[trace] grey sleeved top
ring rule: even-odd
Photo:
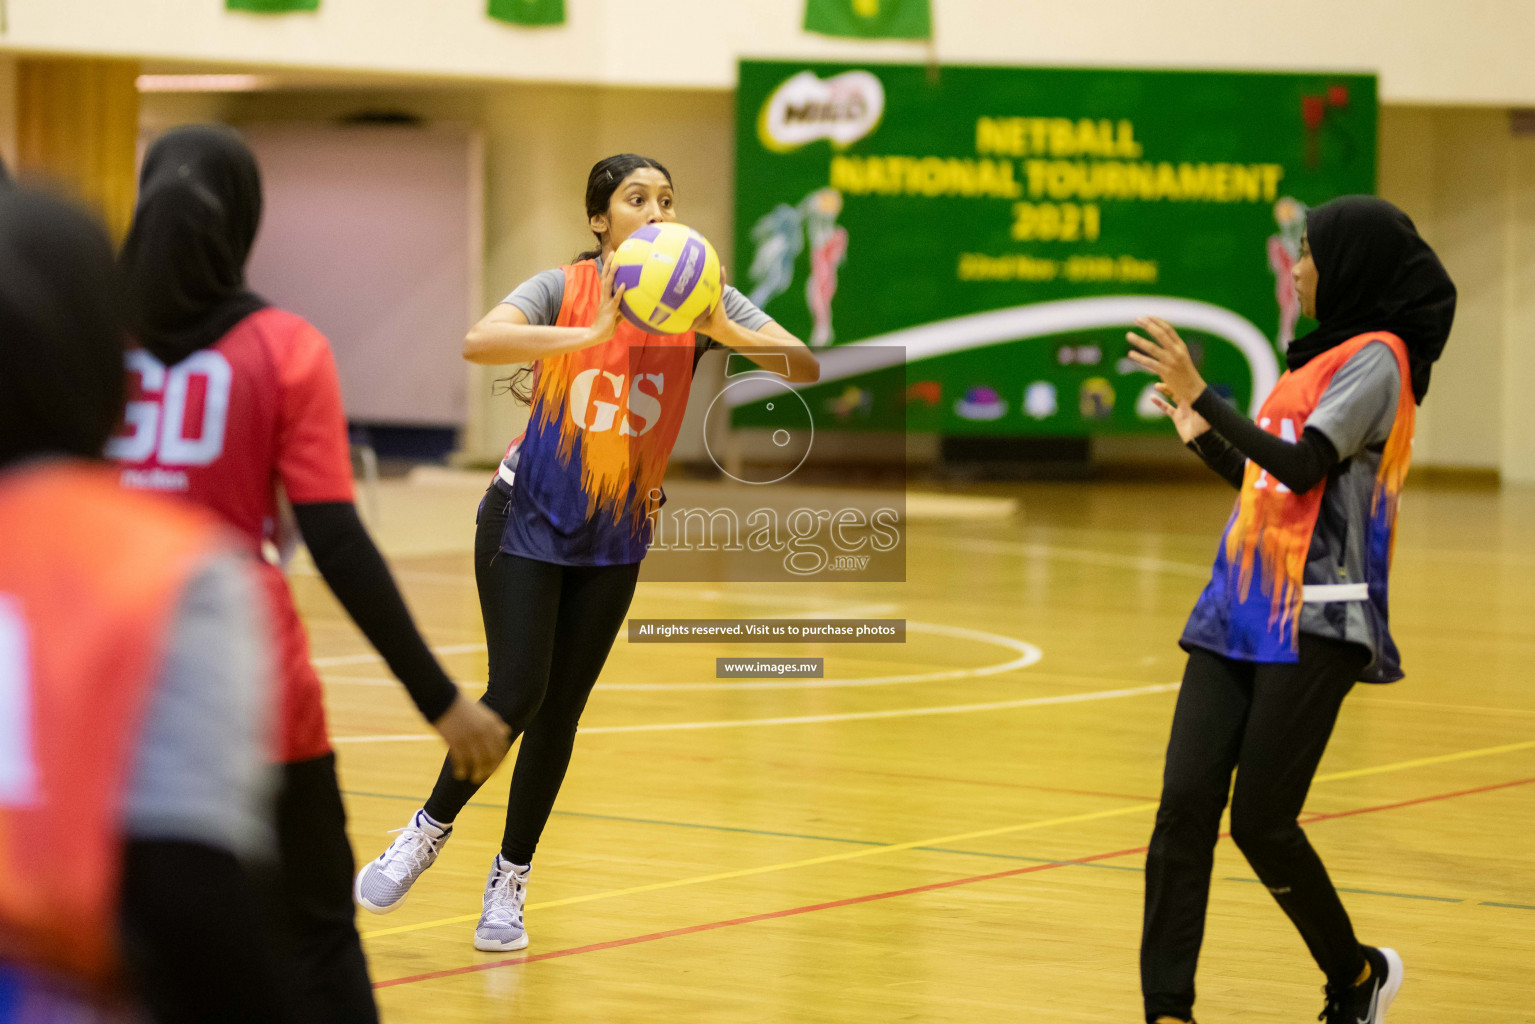
[[[1354,354],[1337,371],[1304,426],[1316,428],[1325,435],[1337,451],[1340,461],[1351,457],[1367,446],[1385,442],[1393,426],[1401,387],[1400,369],[1391,348],[1383,342],[1371,342]]]
[[[252,611],[263,607],[261,597],[238,556],[223,553],[208,562],[189,583],[179,601],[161,674],[150,701],[136,751],[125,804],[125,832],[136,839],[193,841],[224,849],[243,857],[264,852],[271,846],[270,798],[273,786],[269,747],[273,689],[264,617]]]
[[[519,309],[531,325],[548,326],[556,324],[563,297],[565,276],[560,268],[543,271],[519,285],[502,301]],[[772,319],[733,286],[726,285],[721,296],[727,318],[750,330],[759,330]],[[601,271],[600,259],[597,267]]]
[[[1304,571],[1305,584],[1366,584],[1367,548],[1376,487],[1385,444],[1393,428],[1402,385],[1400,368],[1390,347],[1382,342],[1371,342],[1354,354],[1337,371],[1304,426],[1321,431],[1336,448],[1340,461],[1327,480]],[[1299,627],[1302,632],[1360,644],[1372,652],[1372,662],[1379,659],[1382,638],[1374,634],[1364,601],[1332,601],[1304,603]]]

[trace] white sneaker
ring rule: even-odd
[[[375,914],[389,913],[402,905],[413,883],[434,861],[452,833],[452,825],[440,826],[425,814],[425,810],[418,810],[407,827],[393,831],[401,833],[380,857],[364,866],[357,876],[354,888],[355,899],[362,907]]]
[[[529,941],[524,927],[523,912],[531,866],[515,866],[498,852],[487,881],[483,899],[483,910],[475,932],[474,947],[479,950],[489,952],[513,951],[525,948]]]

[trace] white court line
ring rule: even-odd
[[[1149,556],[1124,555],[1081,549],[1061,548],[1046,544],[1011,542],[958,538],[935,538],[931,542],[941,546],[989,554],[1010,554],[1028,557],[1041,557],[1107,567],[1136,569],[1143,571],[1161,572],[1207,580],[1212,570],[1207,566],[1172,561]]]
[[[807,716],[699,722],[663,723],[631,725],[583,727],[579,730],[580,735],[704,730],[798,724],[814,724],[969,713],[1107,700],[1177,691],[1181,683],[1164,683],[1132,688],[984,703]],[[434,734],[393,734],[389,735],[332,737],[332,743],[396,742],[440,739]]]
[[[312,658],[311,663],[317,668],[324,668],[377,663],[383,660],[375,651],[351,655]],[[434,646],[430,648],[434,654],[449,655],[479,652],[485,650],[485,643],[474,643]]]
[[[872,677],[768,680],[720,680],[712,682],[677,683],[601,683],[594,688],[601,691],[653,692],[658,691],[713,691],[720,692],[830,689],[911,684],[987,677],[1031,666],[1042,660],[1042,651],[1035,645],[1003,635],[953,626],[908,620],[907,631],[964,639],[1005,647],[1019,653],[1012,660],[970,668],[946,669],[923,673]],[[397,686],[396,680],[384,678],[330,677],[327,683],[372,686]],[[460,682],[465,687],[484,688],[486,682]],[[485,645],[479,645],[475,650],[483,650]]]
[[[887,615],[900,610],[898,603],[860,604],[845,602],[826,603],[824,599],[808,598],[804,599],[776,598],[744,594],[738,595],[725,591],[699,591],[676,587],[669,589],[658,586],[645,592],[662,596],[689,597],[707,601],[735,601],[745,604],[792,605],[810,606],[801,611],[762,616],[772,618],[845,617],[855,615],[874,617]],[[312,658],[311,662],[317,669],[380,663],[383,659],[375,652],[362,652],[357,654]],[[471,644],[437,645],[430,648],[435,655],[450,655],[484,652],[485,643]],[[350,680],[364,685],[377,684],[376,680]],[[1006,638],[999,638],[1002,643],[1016,643]],[[473,577],[464,577],[464,582],[471,582]]]
[[[839,611],[850,614],[864,607],[894,608],[898,605],[861,605],[848,602],[828,602],[826,598],[813,596],[797,597],[785,595],[774,597],[758,594],[715,589],[701,590],[684,586],[669,586],[664,583],[651,583],[641,580],[636,594],[643,596],[668,596],[713,601],[730,601],[745,604],[761,604],[811,607],[828,611]],[[475,585],[476,581],[473,572],[452,573],[396,569],[391,572],[398,581],[434,584]],[[311,565],[291,566],[286,570],[289,574],[318,578],[318,573]]]
[[[1042,651],[1033,644],[989,632],[926,622],[907,621],[907,631],[965,639],[1002,646],[1017,652],[1019,656],[1011,660],[981,667],[941,670],[925,673],[844,679],[824,679],[741,681],[724,680],[711,683],[666,683],[600,684],[596,689],[635,691],[708,690],[733,692],[759,690],[817,689],[879,686],[986,677],[1033,665],[1042,659]]]
[[[391,573],[395,579],[407,582],[430,584],[474,584],[475,578],[472,572],[464,573],[434,572],[392,568]],[[310,563],[290,563],[285,569],[287,575],[320,578],[319,571]]]
[[[389,677],[366,677],[334,676],[327,673],[322,673],[323,681],[326,685],[345,685],[392,688],[400,688],[401,684],[397,679]],[[487,681],[483,680],[474,681],[468,680],[450,680],[458,686],[470,690],[483,690],[487,685]]]
[[[818,611],[843,611],[860,606],[848,601],[828,601],[825,596],[807,595],[783,595],[773,596],[764,594],[715,589],[700,589],[693,587],[670,585],[663,583],[646,583],[641,581],[637,593],[649,596],[666,596],[707,601],[717,601],[754,604],[797,606]],[[893,608],[899,605],[888,605]]]

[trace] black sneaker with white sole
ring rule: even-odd
[[[1387,1010],[1399,991],[1403,978],[1403,965],[1400,957],[1393,949],[1364,946],[1362,950],[1370,966],[1370,976],[1361,984],[1340,986],[1328,985],[1324,990],[1327,1002],[1318,1019],[1326,1024],[1385,1024]]]

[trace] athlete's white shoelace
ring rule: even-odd
[[[434,838],[422,829],[413,825],[391,831],[391,833],[402,833],[401,838],[394,841],[379,859],[379,870],[387,877],[396,882],[402,882],[412,875],[424,871],[434,857],[441,843],[446,837]]]
[[[498,870],[498,876],[492,879],[484,910],[484,922],[488,924],[522,927],[522,915],[528,872],[519,873],[514,870]]]

